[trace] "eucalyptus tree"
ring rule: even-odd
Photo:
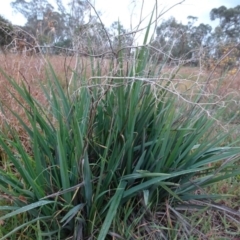
[[[212,37],[212,41],[211,45],[212,45],[214,50],[213,53],[213,58],[216,62],[222,59],[219,65],[224,69],[228,69],[235,68],[240,59],[240,5],[232,8],[228,8],[224,6],[217,8],[212,9],[210,13],[210,20],[219,20],[219,24],[214,30]]]
[[[5,53],[5,50],[6,46],[10,44],[13,38],[12,31],[13,31],[13,27],[11,23],[12,22],[10,22],[2,16],[0,14],[0,47],[1,51]]]
[[[240,5],[237,6],[233,8],[228,8],[224,6],[220,6],[222,7],[212,9],[210,13],[210,19],[213,20],[219,20],[219,28],[220,26],[223,32],[226,37],[226,40],[240,42]]]
[[[189,26],[179,22],[173,17],[170,18],[162,21],[162,22],[156,29],[156,36],[151,43],[151,44],[154,49],[151,54],[155,54],[159,61],[163,59],[170,62],[175,62],[179,60],[179,59],[184,60],[190,59],[192,56],[190,45],[189,36],[190,38]]]
[[[15,0],[11,2],[11,4],[13,9],[18,12],[22,14],[27,20],[27,22],[24,27],[30,34],[36,37],[41,45],[51,45],[58,39],[62,37],[64,27],[63,24],[64,22],[62,18],[61,13],[57,12],[51,4],[46,0],[32,0],[28,1],[24,0]],[[39,14],[43,15],[39,18]]]

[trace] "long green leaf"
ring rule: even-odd
[[[122,181],[119,185],[112,199],[112,201],[107,214],[100,231],[99,235],[97,239],[100,240],[105,239],[109,230],[110,227],[113,219],[119,207],[120,202],[122,198],[123,193],[128,182]]]
[[[53,201],[50,201],[43,200],[36,202],[23,207],[16,210],[12,212],[0,217],[0,220],[3,220],[17,215],[21,213],[27,212],[33,209],[49,204],[53,203]]]

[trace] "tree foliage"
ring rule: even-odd
[[[9,44],[12,41],[13,37],[12,33],[13,27],[11,23],[6,19],[2,16],[0,14],[0,47],[3,52],[5,51],[5,46]]]
[[[197,18],[189,15],[188,20],[188,24],[184,25],[183,23],[179,23],[174,17],[164,21],[157,27],[156,31],[156,35],[155,39],[151,43],[154,48],[160,49],[158,56],[158,60],[166,59],[166,61],[173,62],[180,60],[178,59],[184,60],[188,60],[193,59],[191,60],[195,61],[195,56],[196,56],[195,52],[198,52],[200,47],[207,44],[212,29],[210,25],[201,24],[195,27],[195,23],[197,20]],[[156,53],[156,51],[152,51]]]
[[[71,0],[66,7],[62,0],[56,0],[57,10],[46,0],[42,0],[40,6],[38,0],[12,0],[12,7],[27,18],[27,22],[24,27],[28,32],[36,37],[41,45],[56,46],[54,53],[60,53],[61,49],[68,48],[72,52],[77,52],[82,54],[99,55],[105,52],[111,52],[118,53],[120,44],[123,49],[121,52],[128,57],[131,51],[128,47],[133,45],[133,36],[127,34],[127,29],[119,22],[115,22],[107,29],[99,19],[100,13],[92,14],[93,10],[91,4],[87,1]],[[179,22],[173,17],[162,21],[156,29],[156,34],[150,43],[151,47],[151,54],[157,61],[165,59],[167,63],[178,63],[179,61],[195,65],[199,64],[202,57],[205,66],[210,67],[218,62],[219,59],[225,58],[219,65],[225,69],[234,67],[239,60],[240,56],[239,48],[240,40],[240,5],[233,8],[229,8],[222,6],[215,8],[210,11],[210,20],[219,20],[219,24],[213,29],[209,24],[199,23],[197,17],[191,16],[187,17],[189,23],[185,24]],[[40,8],[44,16],[42,21],[37,20],[37,14]]]
[[[240,5],[237,6],[233,8],[229,8],[229,9],[224,6],[218,7],[220,8],[215,8],[211,10],[210,15],[211,20],[216,20],[217,18],[220,22],[219,27],[221,27],[222,30],[226,36],[228,40],[232,40],[238,38],[239,41],[240,33]]]
[[[174,62],[185,61],[185,63],[195,64],[200,64],[200,58],[202,63],[209,68],[212,68],[216,64],[224,70],[230,70],[235,68],[240,59],[240,5],[233,8],[228,8],[224,6],[212,9],[210,13],[210,20],[219,20],[219,24],[214,29],[208,24],[202,24],[204,23],[197,24],[197,18],[193,16],[188,16],[188,23],[186,24],[179,22],[173,17],[167,20],[162,21],[156,30],[156,37],[152,40],[151,45],[154,49],[151,55],[155,55],[157,60],[161,60],[165,58],[167,62]]]

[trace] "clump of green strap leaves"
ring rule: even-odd
[[[124,60],[119,53],[120,69],[117,74],[108,79],[107,83],[93,76],[101,76],[101,65],[91,71],[93,78],[89,82],[84,75],[74,74],[75,91],[69,92],[63,89],[53,69],[49,66],[47,86],[42,85],[49,107],[45,108],[37,102],[24,85],[20,86],[13,80],[6,76],[14,89],[21,96],[22,101],[12,92],[12,96],[25,111],[29,125],[16,112],[12,112],[27,133],[32,144],[31,153],[26,151],[19,136],[13,128],[6,123],[7,131],[1,131],[0,144],[12,167],[7,171],[0,170],[0,191],[13,199],[12,203],[0,207],[1,216],[0,220],[7,224],[11,223],[12,228],[5,231],[3,226],[1,232],[1,239],[16,239],[20,236],[31,237],[35,239],[66,239],[71,236],[75,239],[106,239],[111,236],[127,239],[134,237],[150,239],[150,232],[154,232],[153,239],[168,239],[166,228],[168,220],[158,221],[154,225],[154,213],[164,211],[166,201],[173,207],[180,205],[196,199],[200,202],[206,199],[219,198],[219,195],[195,195],[194,191],[240,173],[230,165],[224,165],[217,174],[208,164],[232,158],[232,162],[237,159],[240,150],[229,146],[219,147],[228,135],[221,134],[217,137],[211,135],[214,123],[201,109],[195,106],[189,110],[188,104],[177,104],[179,99],[167,90],[168,83],[149,79],[146,73],[149,66],[149,48],[141,47],[136,51],[134,64],[130,64],[127,76],[123,70]],[[149,32],[148,28],[144,42],[146,43]],[[20,225],[17,220],[20,215],[22,220]],[[110,61],[110,68],[114,66]]]

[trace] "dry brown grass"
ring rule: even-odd
[[[49,61],[56,72],[57,76],[60,80],[64,80],[69,77],[76,63],[76,59],[71,57],[56,56],[44,58],[41,55],[37,56],[27,56],[15,54],[11,54],[5,55],[1,54],[0,57],[0,68],[9,76],[15,80],[18,84],[24,83],[32,95],[40,102],[44,103],[44,98],[41,91],[40,87],[40,83],[44,83],[46,80],[46,75],[45,71]],[[18,110],[15,108],[16,104],[12,97],[7,90],[7,89],[11,88],[5,76],[2,73],[0,76],[0,85],[1,93],[0,98],[1,102],[5,103],[8,107],[14,110]]]
[[[19,84],[23,81],[30,89],[32,94],[38,98],[39,88],[39,83],[46,80],[45,70],[48,65],[48,62],[50,62],[58,77],[63,84],[67,84],[71,77],[73,70],[77,69],[79,76],[84,75],[88,78],[92,75],[91,68],[92,70],[90,59],[86,57],[80,57],[76,63],[76,57],[52,56],[28,56],[13,54],[4,55],[0,54],[0,68],[4,70],[5,73],[15,79]],[[220,96],[224,96],[232,92],[237,93],[240,89],[240,75],[239,71],[234,74],[229,73],[221,76],[219,69],[211,73],[197,67],[182,67],[177,73],[173,81],[174,83],[178,84],[178,90],[184,92],[192,88],[205,87],[206,84],[206,91],[210,93],[214,93]],[[106,75],[110,76],[115,74],[117,69],[116,67],[109,71],[110,61],[98,59],[93,63],[96,70],[98,61],[101,68],[101,77]],[[5,87],[8,85],[5,78],[0,74],[1,100],[6,98]],[[174,73],[175,68],[166,67],[163,71],[163,77],[169,78],[169,75]]]
[[[0,68],[9,76],[13,78],[20,84],[23,82],[27,87],[30,92],[40,103],[44,104],[45,100],[40,87],[40,83],[44,83],[46,80],[45,70],[49,63],[51,64],[58,78],[65,87],[70,80],[73,72],[77,69],[78,76],[83,75],[89,79],[92,75],[92,68],[97,69],[99,66],[101,70],[100,77],[115,75],[118,69],[116,65],[110,69],[110,60],[104,59],[97,59],[92,62],[91,63],[90,58],[84,57],[78,58],[70,56],[69,57],[59,56],[43,56],[39,55],[27,56],[16,54],[7,54],[9,55],[0,54]],[[173,86],[177,86],[175,90],[184,93],[193,93],[196,89],[199,90],[199,87],[204,88],[206,96],[213,94],[219,97],[220,99],[230,95],[237,99],[239,94],[240,86],[240,75],[239,71],[234,74],[229,73],[222,76],[218,70],[212,73],[197,67],[182,67],[177,73],[173,80]],[[11,88],[5,77],[1,73],[0,78],[0,90],[1,88],[0,101],[3,103],[9,108],[19,113],[23,109],[18,109],[16,103],[6,89]],[[162,72],[160,78],[162,77],[168,79],[171,74],[174,75],[177,67],[165,67]],[[0,118],[0,124],[2,124],[4,117],[1,113]],[[9,115],[7,121],[13,121]],[[124,68],[126,71],[126,64]]]
[[[68,56],[70,57],[58,56],[44,56],[38,55],[28,56],[17,54],[0,54],[0,67],[4,72],[8,76],[15,80],[19,85],[23,83],[31,94],[33,96],[42,104],[46,104],[46,100],[40,86],[42,84],[46,81],[46,70],[50,63],[54,70],[63,87],[66,87],[71,79],[73,72],[77,70],[80,81],[81,75],[85,77],[90,78],[92,74],[92,69],[96,69],[101,68],[100,76],[113,75],[114,73],[109,71],[110,61],[106,59],[96,59],[91,62],[89,58],[83,57],[79,58]],[[19,114],[24,120],[24,111],[16,102],[11,95],[8,90],[14,91],[6,78],[3,74],[0,74],[0,87],[1,91],[0,98],[0,102],[4,107],[6,115],[3,115],[0,111],[0,130],[2,130],[4,121],[6,121],[16,128],[20,135],[23,136],[23,130],[18,128],[16,119],[12,115],[9,110],[10,109]]]

